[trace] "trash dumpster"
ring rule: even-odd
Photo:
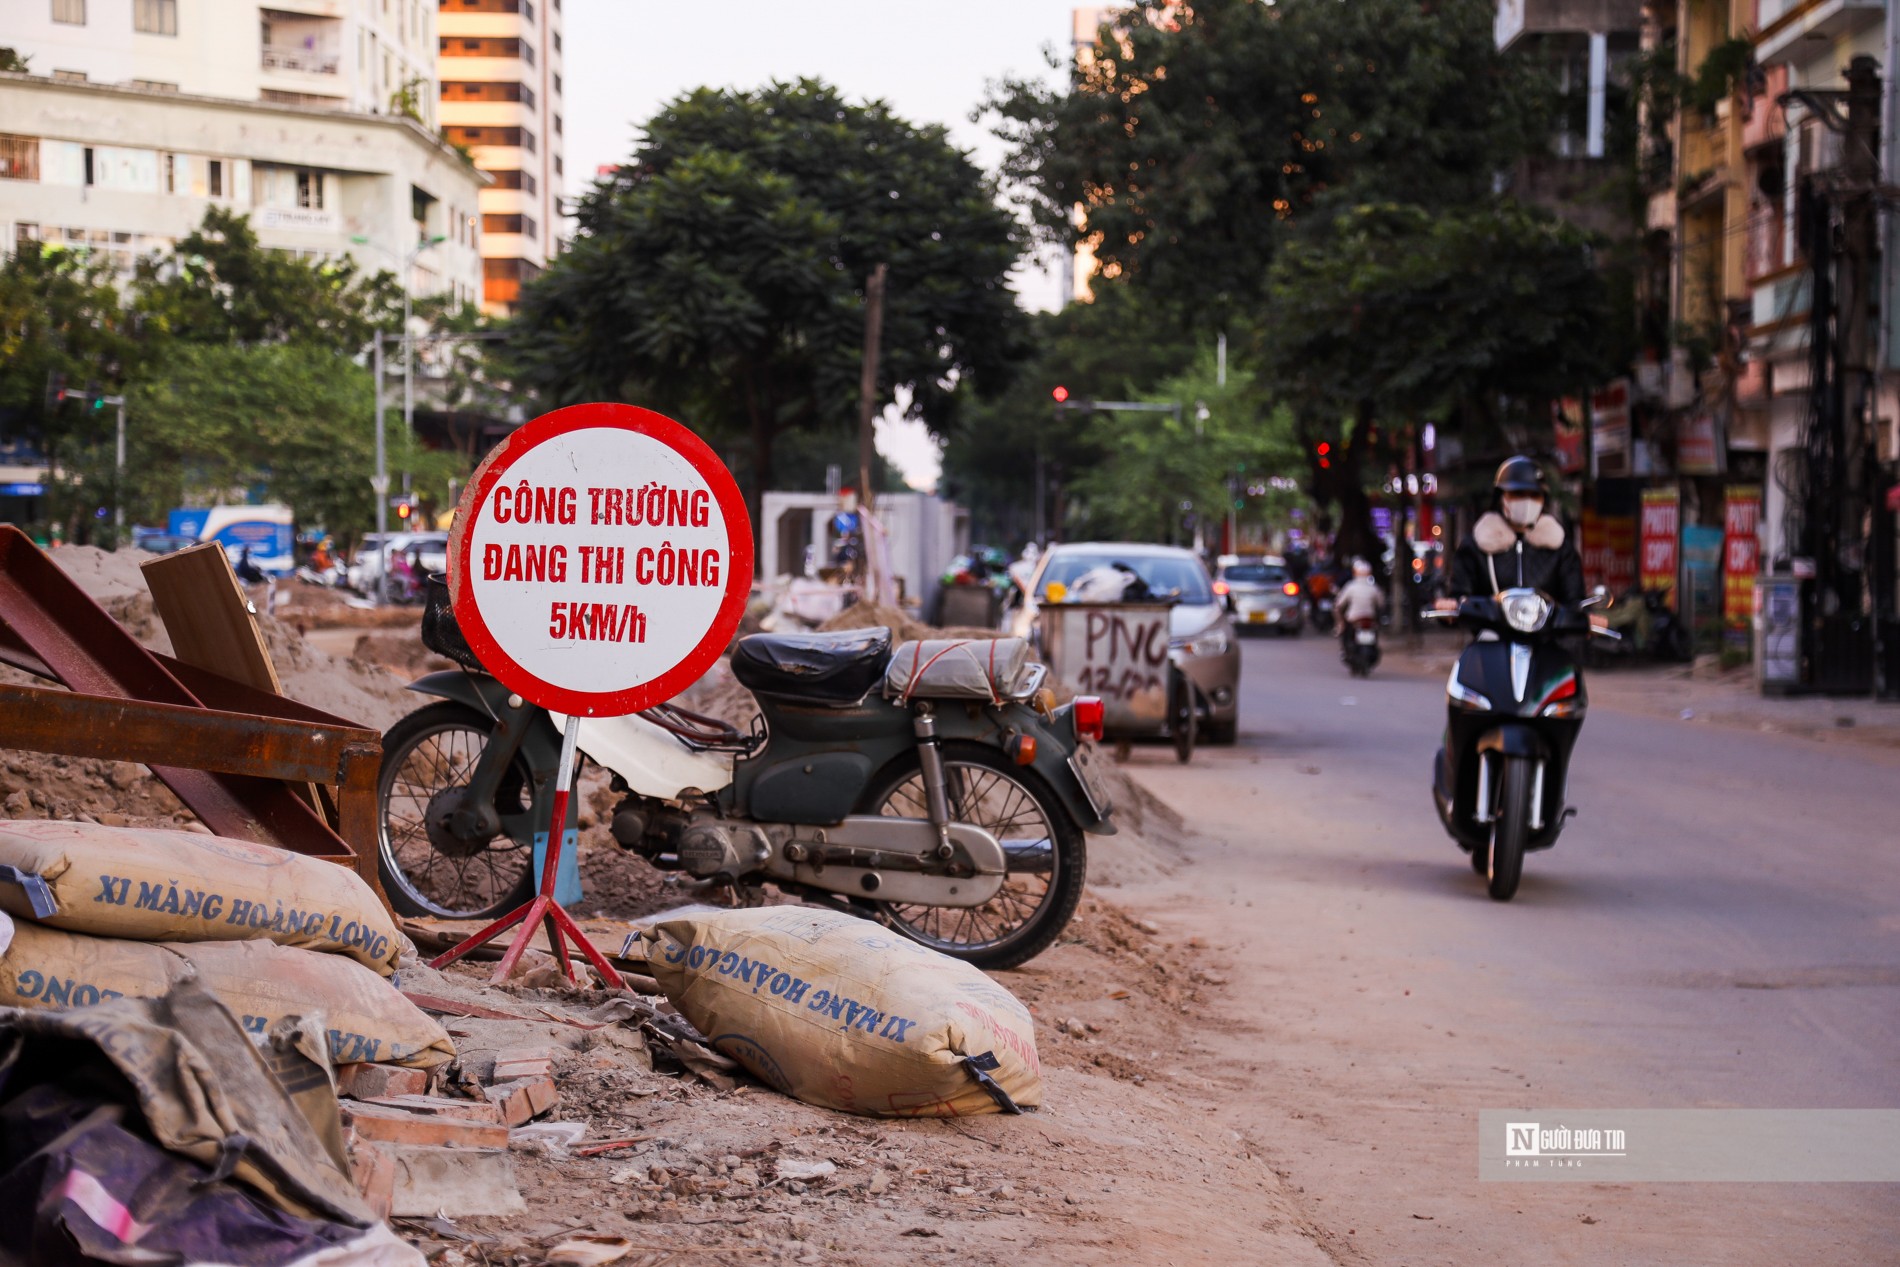
[[[1042,603],[1036,615],[1041,651],[1053,677],[1076,693],[1101,697],[1105,706],[1105,738],[1151,738],[1169,734],[1169,621],[1170,603]]]

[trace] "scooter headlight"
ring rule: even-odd
[[[1506,623],[1514,630],[1521,633],[1532,633],[1542,628],[1549,616],[1551,605],[1543,595],[1533,590],[1509,590],[1500,595],[1498,600]]]

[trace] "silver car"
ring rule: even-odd
[[[1159,600],[1173,603],[1169,616],[1170,659],[1194,685],[1201,740],[1216,744],[1233,743],[1237,734],[1240,655],[1229,614],[1198,555],[1184,548],[1137,543],[1096,542],[1055,545],[1044,554],[1027,588],[1027,597],[1008,622],[1012,634],[1030,637],[1039,604],[1049,601],[1051,585],[1059,585],[1058,594],[1075,588],[1084,578],[1110,568],[1133,575],[1123,601]]]
[[[1303,628],[1304,616],[1300,586],[1291,579],[1282,559],[1274,556],[1223,556],[1218,568],[1213,589],[1225,599],[1238,631],[1269,630],[1282,635],[1297,636]]]

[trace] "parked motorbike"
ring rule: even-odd
[[[662,870],[734,887],[742,904],[762,901],[764,886],[875,919],[925,945],[989,969],[1019,965],[1050,945],[1070,920],[1082,893],[1086,868],[1084,832],[1113,834],[1110,801],[1092,767],[1105,716],[1101,700],[1084,696],[1057,707],[1023,641],[893,643],[889,629],[754,636],[738,641],[731,658],[734,676],[755,694],[761,713],[749,733],[671,705],[630,716],[581,720],[579,753],[611,774],[613,839]],[[564,720],[527,703],[483,671],[455,625],[445,584],[430,578],[422,641],[463,668],[427,674],[408,689],[440,699],[399,721],[383,739],[381,871],[386,893],[400,913],[487,919],[526,901],[533,885],[533,839],[546,830]]]
[[[1433,797],[1444,828],[1469,855],[1473,870],[1486,877],[1490,897],[1507,902],[1518,889],[1525,852],[1551,848],[1574,809],[1566,803],[1568,765],[1588,704],[1580,667],[1559,639],[1584,632],[1615,638],[1614,632],[1593,629],[1582,609],[1598,600],[1562,607],[1535,589],[1507,589],[1490,598],[1464,597],[1455,613],[1426,613],[1452,619],[1475,634],[1448,679],[1448,721],[1443,745],[1434,760]]]
[[[1618,633],[1620,641],[1592,646],[1590,659],[1598,663],[1644,657],[1657,662],[1682,663],[1694,658],[1689,629],[1670,605],[1668,588],[1642,589],[1632,587],[1618,597],[1608,601],[1603,613],[1610,628]],[[1607,598],[1607,590],[1598,586],[1598,596]]]
[[[1353,619],[1342,640],[1342,659],[1353,677],[1368,677],[1382,657],[1376,618],[1362,616]]]

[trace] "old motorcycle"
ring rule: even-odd
[[[735,644],[731,672],[756,698],[761,712],[749,731],[669,705],[631,716],[582,719],[579,753],[609,774],[619,800],[610,813],[614,841],[664,871],[734,886],[741,902],[762,900],[763,886],[874,918],[924,945],[991,969],[1021,964],[1052,943],[1076,910],[1086,876],[1085,832],[1113,834],[1108,796],[1091,766],[1105,716],[1101,701],[1084,696],[1058,707],[1021,640],[911,642],[894,648],[889,630],[752,635]],[[404,913],[475,919],[498,915],[526,900],[536,879],[532,862],[536,833],[545,833],[564,719],[528,704],[482,670],[454,623],[445,585],[432,577],[423,622],[423,642],[462,667],[424,675],[408,688],[439,700],[400,720],[384,737],[380,874],[389,900]]]
[[[1505,589],[1492,597],[1465,597],[1454,612],[1426,613],[1429,617],[1453,620],[1476,635],[1453,667],[1448,681],[1448,718],[1443,745],[1434,758],[1433,796],[1441,822],[1485,881],[1491,898],[1507,902],[1518,890],[1525,852],[1550,848],[1575,810],[1566,805],[1568,764],[1588,707],[1581,667],[1559,639],[1580,632],[1614,638],[1613,632],[1594,629],[1582,610],[1597,600],[1566,608],[1535,588]]]

